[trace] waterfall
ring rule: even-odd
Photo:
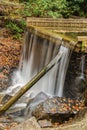
[[[61,40],[61,41],[59,40],[59,44],[55,43],[51,43],[53,42],[46,40],[48,39],[43,39],[36,35],[28,32],[27,31],[26,36],[25,43],[23,49],[21,58],[18,70],[13,74],[13,85],[7,89],[7,93],[11,95],[13,95],[30,80],[46,65],[58,54],[62,54],[60,62],[58,63],[34,85],[26,94],[26,96],[30,96],[31,95],[33,97],[38,94],[38,93],[42,91],[43,92],[48,93],[46,94],[53,96],[51,95],[56,95],[62,97],[63,95],[63,90],[66,73],[69,61],[70,50],[67,48],[63,46],[59,46],[60,44],[60,43],[65,42]]]
[[[57,83],[56,92],[55,90],[56,95],[61,96],[59,97],[63,96],[63,89],[66,75],[68,65],[69,61],[69,56],[70,52],[69,54],[69,49],[65,47],[60,48],[60,51],[63,51],[63,53],[60,64],[59,69],[58,75],[57,79],[58,77],[57,81],[58,79]]]
[[[80,78],[86,79],[85,78],[85,56],[84,54],[81,58],[80,69],[81,74],[80,72]]]
[[[66,76],[64,87],[63,95],[68,98],[72,98],[74,99],[82,96],[85,91],[87,87],[86,82],[86,68],[85,70],[86,64],[86,55],[83,53],[74,53],[76,52],[72,53],[71,57],[70,62]]]

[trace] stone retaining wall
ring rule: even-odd
[[[59,30],[73,32],[71,31],[76,32],[83,32],[87,31],[87,19],[67,19],[59,18],[61,19],[49,18],[27,18],[27,24],[30,25],[31,25],[43,28],[43,27],[48,29],[49,30]]]
[[[30,29],[28,30],[34,33],[37,32],[37,36],[38,35],[41,37],[47,38],[51,40],[52,41],[56,42],[57,41],[57,37],[62,37],[60,38],[68,41],[69,41],[67,45],[64,45],[70,48],[74,48],[75,45],[75,47],[74,51],[78,52],[82,51],[87,53],[87,19],[66,19],[60,18],[62,19],[48,18],[27,18],[26,20],[28,28]],[[81,38],[77,37],[76,35],[76,39],[75,37],[74,40],[68,36],[63,36],[62,34],[62,36],[58,33],[62,33],[65,34],[66,32],[68,33],[72,32],[70,33],[78,33],[76,34],[79,36],[78,32],[79,33],[82,34],[80,33],[84,33],[82,35],[82,38],[80,37]]]

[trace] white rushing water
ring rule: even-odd
[[[80,78],[84,79],[85,77],[85,72],[84,74],[85,68],[85,56],[84,54],[81,58],[80,69],[81,74],[80,72]]]
[[[30,35],[27,31],[26,36],[26,38],[20,62],[18,70],[15,73],[14,71],[13,80],[13,85],[7,89],[7,94],[13,95],[22,87],[28,82],[32,79],[32,77],[36,74],[47,64],[59,53],[59,54],[63,54],[62,55],[60,62],[58,63],[48,72],[27,92],[26,96],[32,95],[33,96],[34,96],[40,92],[42,91],[48,94],[49,95],[56,95],[62,97],[63,93],[63,90],[66,73],[69,61],[70,50],[67,48],[63,46],[60,46],[60,49],[58,44],[52,43],[45,39],[42,41],[43,40],[35,35],[31,34]],[[61,42],[63,42],[62,40]]]

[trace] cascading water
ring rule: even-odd
[[[80,78],[86,79],[85,78],[85,56],[84,54],[81,58],[80,69],[81,74],[80,72]]]
[[[78,75],[77,76],[75,80],[75,82],[76,88],[81,92],[79,93],[83,93],[85,91],[86,87],[85,83],[86,79],[85,74],[85,56],[84,54],[81,58],[80,66]]]
[[[57,64],[44,76],[28,91],[26,95],[28,96],[30,95],[34,96],[38,94],[38,93],[42,91],[48,94],[49,95],[56,95],[62,97],[63,95],[63,89],[66,73],[68,65],[69,60],[70,50],[67,48],[63,46],[60,46],[58,45],[65,41],[60,40],[62,41],[59,40],[59,44],[53,43],[52,43],[45,39],[44,38],[42,42],[42,38],[38,37],[38,36],[33,34],[29,34],[29,32],[26,33],[26,38],[25,43],[23,48],[23,52],[21,58],[19,66],[19,69],[14,73],[13,78],[13,86],[9,87],[7,91],[8,94],[13,95],[24,85],[31,80],[34,75],[36,74],[47,64],[59,53],[60,54],[62,54],[60,62]]]
[[[86,55],[82,53],[78,54],[74,52],[75,53],[72,53],[71,57],[70,62],[66,76],[64,89],[63,93],[65,97],[74,98],[72,99],[76,98],[81,97],[85,91],[87,87],[86,82],[86,70],[85,72],[86,68],[85,70],[86,64]]]

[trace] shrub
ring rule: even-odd
[[[25,7],[22,13],[25,17],[28,16],[43,17],[52,17],[59,18],[57,17],[62,17],[64,16],[62,15],[67,13],[66,8],[67,10],[67,4],[66,0],[60,0],[62,1],[58,0],[39,0],[33,1],[35,0],[29,0],[25,5]]]
[[[13,35],[14,38],[17,39],[21,39],[21,36],[25,29],[26,25],[25,21],[22,20],[18,22],[13,22],[15,21],[8,20],[6,23],[6,28],[8,28]]]
[[[43,17],[56,17],[56,18],[60,17],[64,17],[66,18],[72,16],[72,15],[79,16],[87,17],[87,4],[86,0],[20,0],[20,2],[25,2],[26,6],[25,4],[25,8],[23,12],[22,12],[24,16],[28,16]]]

